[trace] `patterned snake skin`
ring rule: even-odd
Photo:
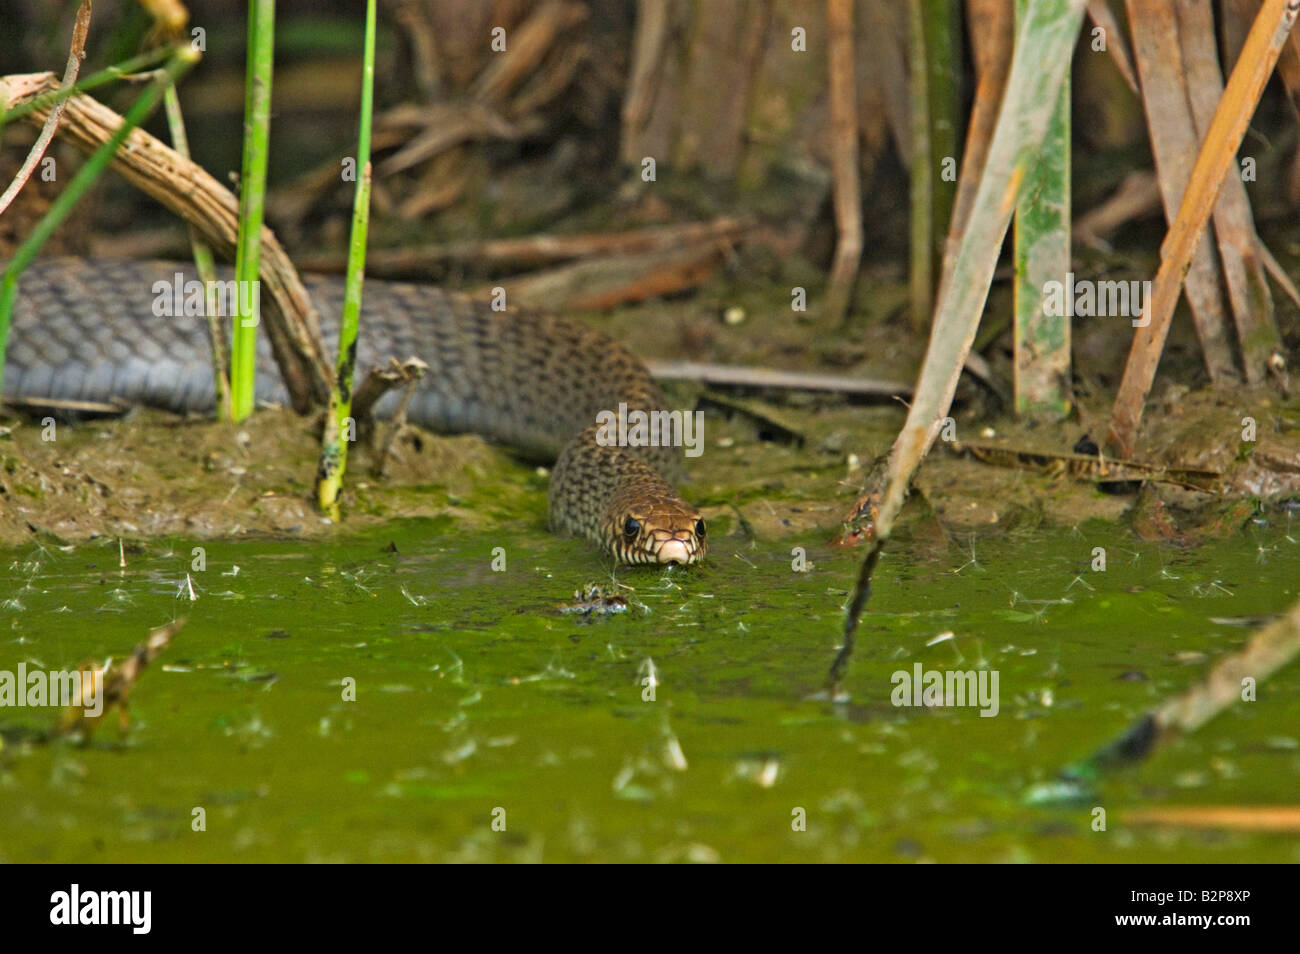
[[[641,362],[608,337],[578,322],[554,316],[498,312],[469,298],[414,284],[366,280],[357,361],[358,374],[395,358],[419,357],[430,365],[408,409],[409,420],[442,433],[474,432],[514,448],[533,459],[556,460],[549,493],[550,522],[554,531],[587,537],[622,563],[689,563],[703,558],[706,546],[700,513],[679,498],[666,478],[676,476],[682,450],[668,447],[603,447],[595,440],[597,411],[664,409],[664,397]],[[156,284],[195,280],[192,267],[176,263],[52,258],[34,262],[21,277],[5,365],[4,394],[8,398],[72,400],[142,404],[180,412],[212,411],[215,402],[205,318],[155,316]],[[342,279],[304,275],[304,283],[321,315],[327,354],[334,355],[344,292]],[[288,403],[265,334],[258,335],[258,401]],[[378,404],[379,415],[390,414],[400,395],[390,392]]]

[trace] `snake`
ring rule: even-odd
[[[682,448],[649,442],[611,442],[599,414],[668,411],[666,398],[643,363],[615,340],[576,319],[546,313],[494,309],[489,302],[427,285],[369,279],[365,280],[355,367],[378,367],[393,358],[417,357],[429,365],[406,406],[407,420],[439,434],[476,433],[529,459],[552,464],[548,491],[549,526],[558,535],[584,537],[620,564],[695,564],[707,554],[706,524],[699,510],[682,500],[673,484],[681,475]],[[53,257],[36,259],[20,276],[4,368],[3,398],[30,405],[93,402],[154,407],[178,413],[213,413],[216,402],[207,321],[202,315],[168,316],[163,289],[198,280],[192,265],[157,261]],[[321,318],[321,334],[329,353],[336,351],[345,284],[341,277],[303,274],[302,281]],[[267,336],[259,333],[255,391],[258,403],[287,404],[289,394],[276,369]],[[376,416],[392,415],[402,395],[390,391],[375,405]],[[217,280],[230,281],[233,273],[223,268]]]

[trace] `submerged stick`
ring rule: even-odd
[[[1168,700],[1142,717],[1122,735],[1085,760],[1064,770],[1066,778],[1090,778],[1098,772],[1142,761],[1170,740],[1195,731],[1235,703],[1254,699],[1259,686],[1270,676],[1300,656],[1300,602],[1296,602],[1285,615],[1257,632],[1242,649],[1217,662],[1201,682]]]

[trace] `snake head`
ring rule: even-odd
[[[660,500],[655,506],[621,511],[616,518],[617,541],[613,555],[622,562],[633,564],[672,564],[685,565],[701,561],[707,552],[706,524],[699,511],[678,500]]]

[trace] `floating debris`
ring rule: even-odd
[[[561,613],[583,615],[608,615],[626,612],[628,604],[624,597],[594,583],[589,583],[584,587],[574,591],[573,602],[559,605],[559,609]]]
[[[152,631],[144,642],[140,644],[116,667],[111,660],[100,666],[94,663],[85,663],[80,668],[83,678],[81,704],[73,704],[65,709],[54,734],[60,736],[78,734],[87,739],[111,709],[117,707],[119,714],[119,730],[124,733],[129,723],[129,699],[131,691],[146,667],[161,654],[186,621],[182,618]],[[96,715],[87,714],[90,709],[96,710]]]

